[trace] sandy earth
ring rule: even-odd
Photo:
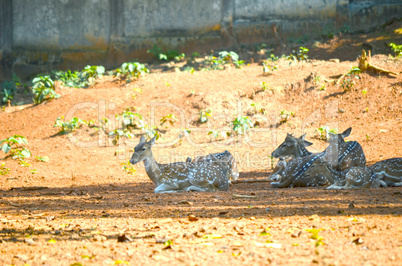
[[[59,265],[164,264],[170,263],[191,265],[242,264],[400,265],[402,258],[402,188],[359,189],[346,191],[329,191],[322,188],[298,188],[276,189],[265,183],[232,184],[228,192],[203,193],[153,194],[154,186],[148,178],[142,165],[135,165],[136,172],[133,176],[125,172],[122,165],[129,159],[141,133],[137,131],[134,139],[122,140],[117,147],[100,131],[86,125],[69,135],[59,135],[53,126],[57,117],[64,116],[98,121],[103,117],[109,118],[108,131],[115,128],[115,116],[130,107],[143,116],[149,124],[152,120],[164,133],[152,150],[158,162],[169,163],[213,152],[229,150],[239,163],[240,179],[266,179],[272,172],[271,152],[285,139],[286,133],[307,134],[307,139],[315,144],[308,149],[313,152],[323,150],[328,144],[316,137],[318,127],[326,125],[341,132],[352,125],[352,133],[348,140],[357,140],[363,147],[368,164],[402,155],[401,127],[402,123],[402,75],[392,76],[370,72],[362,73],[354,86],[347,90],[328,81],[358,65],[356,59],[362,48],[374,47],[372,63],[396,72],[401,72],[402,61],[389,57],[390,50],[383,43],[400,42],[402,38],[392,31],[401,25],[366,35],[341,36],[326,42],[305,45],[310,49],[308,62],[291,64],[283,59],[276,62],[278,69],[267,75],[263,75],[258,53],[242,50],[240,57],[253,62],[242,68],[228,67],[224,70],[185,72],[158,65],[151,65],[151,73],[129,84],[119,82],[111,76],[103,76],[95,85],[85,89],[68,88],[58,84],[57,91],[63,97],[37,106],[30,104],[8,107],[0,113],[0,140],[18,133],[27,137],[33,157],[27,160],[32,166],[24,168],[10,158],[2,160],[11,171],[6,175],[0,175],[0,265]],[[216,140],[208,134],[209,130],[226,127],[238,114],[246,115],[260,124],[249,135]],[[200,110],[212,109],[208,123],[198,124]],[[178,120],[172,125],[160,125],[160,118],[173,113]],[[280,110],[296,113],[284,123],[280,122]],[[191,134],[177,143],[181,128],[190,128]],[[257,114],[251,103],[260,103],[266,114]],[[49,156],[50,162],[39,162],[34,156]],[[269,88],[261,91],[261,82]],[[29,97],[21,93],[19,99]]]

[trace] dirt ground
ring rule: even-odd
[[[240,179],[266,179],[272,172],[271,153],[284,139],[288,132],[298,136],[307,132],[307,139],[315,144],[308,149],[313,152],[323,150],[328,145],[317,137],[317,129],[324,125],[339,131],[354,127],[348,140],[357,140],[363,147],[368,164],[402,155],[401,127],[402,123],[402,75],[394,76],[369,72],[362,73],[354,86],[348,89],[329,81],[357,65],[356,59],[363,49],[373,48],[373,64],[400,73],[402,61],[389,57],[391,50],[383,44],[393,42],[401,43],[401,36],[394,32],[395,26],[365,35],[338,36],[326,42],[307,44],[309,61],[290,64],[283,58],[276,63],[278,69],[264,76],[257,52],[243,51],[239,56],[252,62],[239,70],[232,66],[222,70],[188,72],[162,69],[169,66],[152,65],[150,74],[130,84],[118,82],[111,76],[105,76],[89,89],[79,89],[56,86],[61,98],[36,106],[29,104],[7,107],[0,114],[0,140],[16,134],[27,137],[33,157],[27,160],[32,166],[22,167],[15,160],[1,158],[11,173],[0,176],[0,265],[60,265],[165,264],[205,265],[220,264],[275,265],[296,264],[343,265],[400,265],[402,260],[402,188],[359,189],[344,191],[330,191],[323,188],[300,188],[274,189],[267,183],[248,183],[232,184],[228,192],[160,194],[153,193],[154,186],[146,174],[142,164],[135,165],[136,172],[133,176],[124,171],[122,163],[126,163],[139,139],[139,133],[131,140],[122,140],[117,147],[92,127],[83,126],[71,135],[60,135],[53,126],[57,117],[76,117],[97,122],[103,117],[109,118],[108,130],[114,129],[115,115],[131,107],[149,122],[153,121],[164,133],[152,150],[157,162],[168,163],[208,153],[229,150],[239,163]],[[227,126],[240,113],[260,123],[249,135],[216,140],[207,132]],[[212,116],[206,124],[199,124],[200,110],[212,109]],[[160,125],[160,118],[173,113],[178,120],[172,125]],[[281,110],[296,113],[285,122],[280,121]],[[192,132],[177,143],[182,128],[189,128]],[[266,114],[258,114],[251,103],[260,103]],[[39,162],[34,156],[49,156],[49,162]],[[263,81],[268,89],[261,90]],[[18,99],[27,98],[22,92]]]

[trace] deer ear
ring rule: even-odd
[[[347,129],[342,133],[341,134],[343,138],[345,138],[349,136],[351,132],[352,128],[353,127],[350,127]]]
[[[144,143],[146,141],[144,136],[141,136],[139,144],[140,143]]]
[[[152,146],[153,145],[155,144],[156,136],[152,138],[149,142]]]
[[[303,143],[305,147],[307,147],[312,145],[314,144],[308,141],[304,140],[303,139]]]

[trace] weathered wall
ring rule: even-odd
[[[125,61],[136,60],[144,60],[149,56],[145,52],[154,44],[167,48],[175,48],[185,51],[206,51],[212,48],[232,46],[244,43],[267,42],[272,38],[271,25],[275,22],[282,36],[318,35],[326,31],[339,29],[346,26],[352,31],[367,31],[393,18],[402,18],[402,0],[269,0],[146,0],[61,0],[57,1],[47,0],[0,0],[0,79],[10,76],[12,72],[25,76],[54,69],[77,69],[89,64],[102,64],[107,67],[116,66]]]

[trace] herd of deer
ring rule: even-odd
[[[366,159],[361,145],[355,141],[345,141],[346,137],[350,135],[351,127],[340,134],[330,134],[329,145],[322,153],[311,153],[305,148],[313,144],[304,139],[305,135],[298,138],[288,134],[285,140],[277,149],[273,151],[272,156],[280,159],[273,173],[269,178],[272,187],[281,188],[289,187],[328,186],[327,189],[369,188],[395,186],[402,186],[402,158],[394,158],[381,161],[376,163],[370,167],[366,166]],[[143,161],[147,175],[156,186],[155,193],[167,193],[187,191],[227,191],[232,180],[236,181],[239,175],[236,162],[233,156],[230,152],[215,153],[193,159],[187,158],[186,162],[179,162],[168,164],[160,164],[155,161],[152,152],[152,146],[155,142],[155,137],[147,142],[142,136],[139,143],[135,148],[130,163],[135,164]]]

